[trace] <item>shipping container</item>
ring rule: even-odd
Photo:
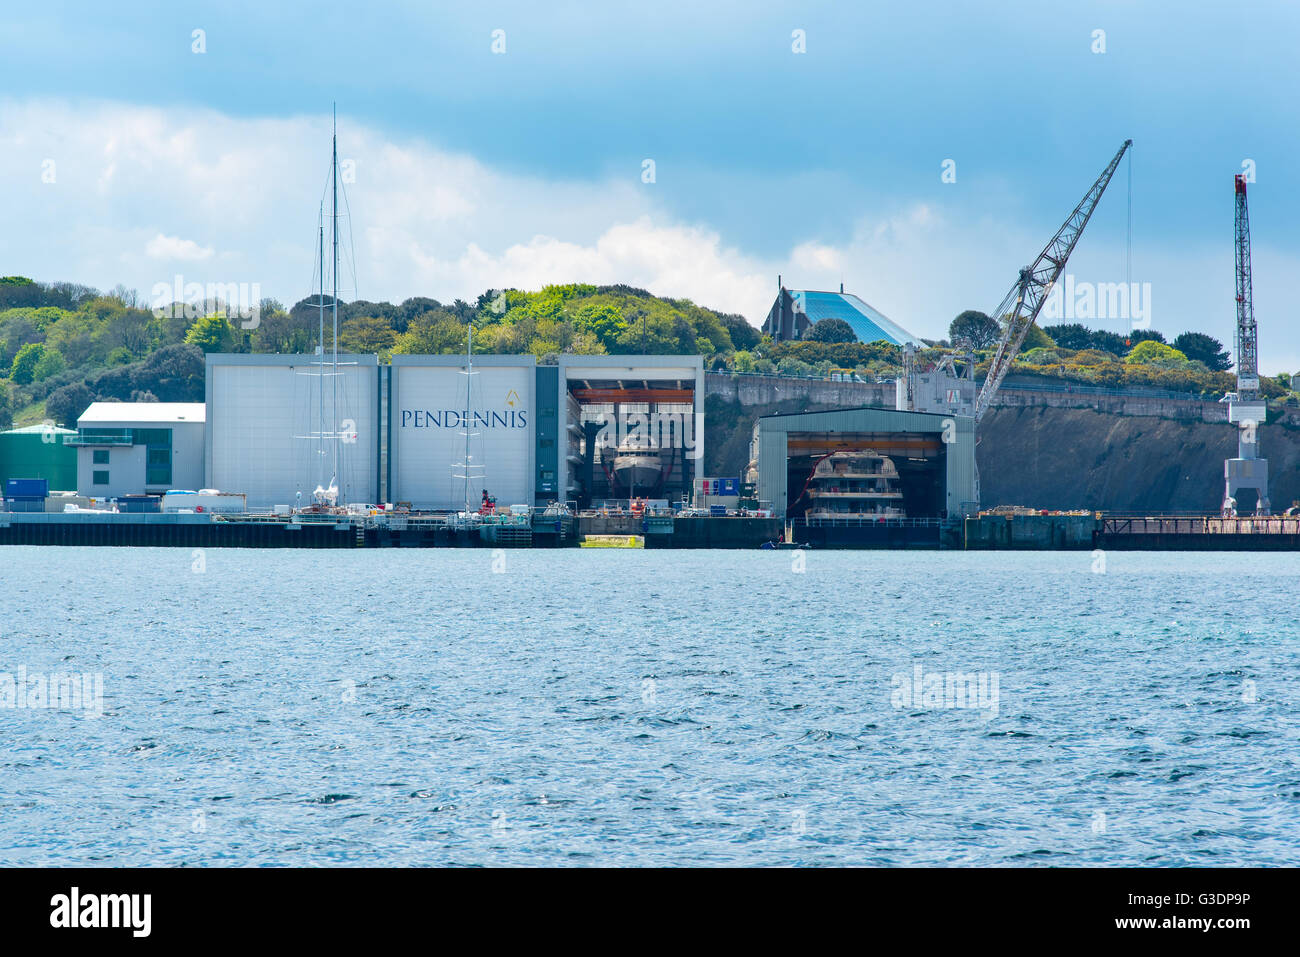
[[[19,498],[44,500],[48,495],[48,480],[43,478],[7,478],[5,482],[5,495],[7,499]]]

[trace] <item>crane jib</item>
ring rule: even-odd
[[[1005,331],[999,343],[982,387],[976,399],[973,412],[977,424],[990,406],[993,398],[1009,371],[1030,328],[1036,320],[1049,292],[1059,277],[1082,233],[1122,158],[1132,144],[1132,139],[1125,141],[1077,206],[1031,265],[1021,270],[1016,284],[996,310],[995,318],[1006,323]],[[1005,312],[1014,297],[1015,305],[1010,313]],[[1027,301],[1031,308],[1025,310]]]

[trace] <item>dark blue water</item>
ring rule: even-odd
[[[511,551],[495,559],[489,550],[297,551],[208,550],[201,563],[188,549],[0,548],[0,671],[103,673],[102,717],[61,709],[0,708],[0,864],[96,865],[565,864],[1282,865],[1300,862],[1298,556],[1110,554],[1102,575],[1089,554],[808,553],[803,573],[788,552]],[[921,672],[982,674],[997,707],[947,707],[955,698],[897,700]]]

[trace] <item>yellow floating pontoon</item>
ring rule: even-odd
[[[644,540],[643,536],[611,535],[587,535],[579,545],[583,548],[631,548],[635,549],[644,548]]]

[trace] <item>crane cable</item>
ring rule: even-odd
[[[1132,248],[1132,159],[1133,151],[1131,146],[1127,158],[1128,167],[1127,172],[1127,216],[1126,239],[1126,286],[1129,303],[1129,315],[1130,327],[1132,323],[1133,290],[1131,274]]]

